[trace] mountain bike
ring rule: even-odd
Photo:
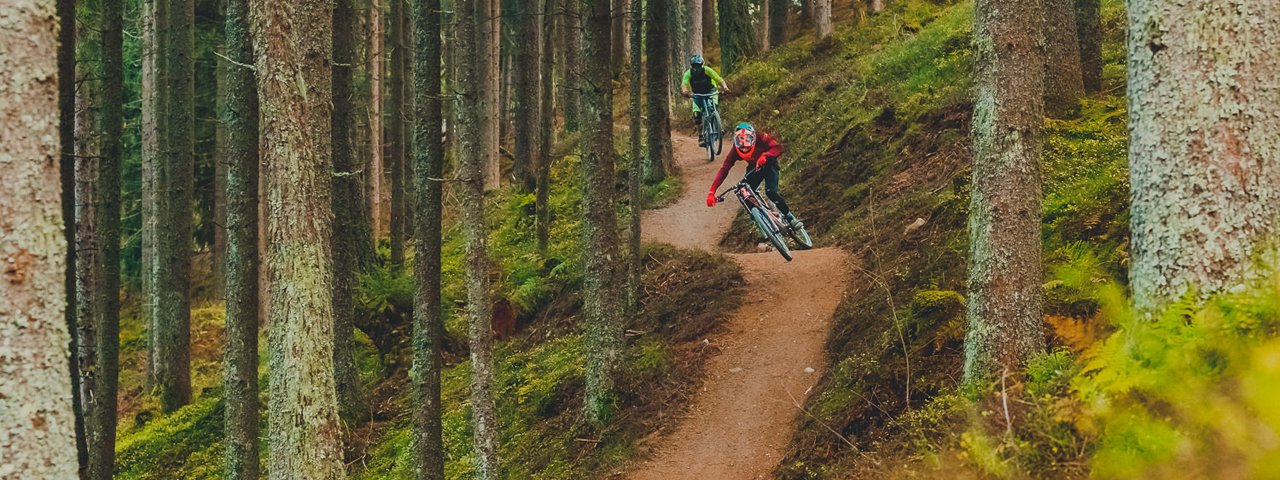
[[[802,222],[797,221],[794,225],[789,225],[771,201],[759,195],[744,179],[735,186],[725,189],[717,195],[717,201],[723,201],[729,193],[733,192],[749,215],[760,232],[773,246],[786,261],[792,261],[792,256],[785,237],[789,236],[795,241],[799,249],[803,250],[813,248],[813,243]]]
[[[709,100],[705,104],[702,119],[703,117],[702,127],[699,133],[700,142],[704,145],[709,154],[710,161],[714,161],[721,152],[724,138],[722,120],[719,113],[716,98],[717,93],[707,94],[695,94],[691,95],[696,98],[705,98]]]

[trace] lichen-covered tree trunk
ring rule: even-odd
[[[537,132],[536,116],[540,99],[538,92],[538,55],[539,43],[536,36],[539,14],[537,1],[524,2],[514,11],[516,60],[514,95],[515,106],[514,117],[514,166],[515,185],[522,192],[533,192],[536,186],[533,170]]]
[[[162,89],[158,136],[160,156],[154,159],[154,221],[143,225],[153,230],[154,256],[151,261],[148,301],[150,307],[153,342],[150,346],[152,362],[152,386],[163,412],[173,412],[191,401],[190,362],[190,289],[194,194],[194,3],[190,0],[173,0],[166,3],[156,17],[155,25],[158,85]]]
[[[965,346],[965,378],[972,382],[1010,371],[1017,371],[1030,354],[1044,349],[1042,320],[1040,208],[1041,190],[1041,126],[1043,122],[1043,59],[1036,22],[1025,21],[1039,16],[1040,0],[978,0],[975,7],[974,46],[976,54],[976,93],[972,131],[974,159],[969,225],[968,330]]]
[[[357,14],[355,0],[337,0],[334,5],[333,42],[334,61],[332,86],[333,94],[332,141],[333,168],[331,204],[334,217],[333,232],[333,248],[334,279],[332,299],[334,320],[334,358],[335,380],[342,418],[348,422],[358,422],[363,411],[354,354],[353,318],[355,313],[356,282],[364,267],[362,253],[372,247],[363,242],[372,237],[370,233],[362,231],[361,215],[362,191],[355,145],[356,92],[354,88],[356,57]]]
[[[1075,0],[1075,16],[1081,61],[1081,72],[1083,84],[1086,92],[1096,92],[1102,90],[1102,72],[1103,66],[1102,51],[1101,0]]]
[[[445,457],[442,433],[441,379],[443,340],[443,309],[441,298],[442,193],[443,189],[444,147],[441,137],[442,118],[441,101],[441,36],[440,0],[413,0],[415,90],[417,94],[413,107],[417,121],[413,127],[415,175],[415,276],[416,284],[413,339],[414,351],[412,371],[414,435],[413,439],[414,477],[418,480],[443,480]]]
[[[561,27],[564,38],[562,42],[565,48],[565,74],[563,78],[563,103],[564,127],[566,131],[574,132],[578,130],[581,113],[580,91],[575,87],[580,84],[579,78],[582,71],[582,25],[579,0],[558,0],[563,2],[563,15],[561,21]]]
[[[646,37],[644,43],[647,66],[645,70],[646,106],[645,126],[647,137],[647,150],[645,170],[646,179],[650,182],[662,181],[668,174],[668,166],[672,165],[672,146],[670,138],[670,80],[671,60],[669,55],[671,40],[669,33],[669,0],[646,0],[644,29]]]
[[[1253,261],[1271,259],[1280,216],[1280,83],[1280,41],[1274,34],[1280,27],[1280,3],[1239,0],[1217,0],[1191,3],[1168,0],[1130,1],[1128,50],[1132,259],[1130,277],[1135,305],[1147,313],[1193,290],[1202,295],[1235,290],[1257,280],[1264,270]]]
[[[689,35],[691,52],[695,54],[704,54],[704,2],[709,3],[713,0],[689,0],[690,24],[691,30]],[[633,28],[639,28],[634,25]],[[633,49],[635,48],[633,40]]]
[[[776,47],[781,45],[787,41],[787,23],[790,4],[790,0],[764,0],[768,2],[768,44],[770,48]]]
[[[619,256],[616,212],[614,204],[614,156],[612,86],[608,60],[611,29],[609,0],[581,0],[585,23],[582,61],[584,69],[580,85],[583,100],[582,141],[584,184],[585,234],[583,257],[585,274],[584,285],[583,327],[586,344],[584,419],[592,426],[600,427],[608,422],[616,408],[614,377],[623,338],[618,266],[624,260]],[[648,0],[650,11],[666,11],[666,4],[661,0]],[[656,23],[653,16],[647,21],[666,27],[665,17]],[[666,98],[665,75],[660,97]]]
[[[643,32],[646,24],[643,15],[643,0],[635,0],[631,6],[632,28],[630,35],[631,50],[636,53],[630,66],[629,131],[630,147],[628,181],[628,195],[630,204],[628,250],[628,267],[626,298],[626,311],[628,315],[636,314],[638,308],[642,261],[641,254],[641,213],[642,209],[641,186],[644,166],[641,124],[643,65],[640,53],[643,45]],[[696,17],[693,23],[695,31],[694,40],[699,46],[695,51],[700,52],[700,22]],[[695,4],[691,11],[700,13],[701,7]]]
[[[254,72],[243,65],[254,65],[254,58],[248,22],[249,0],[227,0],[225,17],[226,56],[238,63],[227,71],[225,109],[221,114],[226,131],[225,157],[227,162],[226,197],[227,201],[226,330],[226,348],[224,373],[225,425],[224,475],[231,480],[255,480],[260,477],[258,359],[260,298],[259,291],[260,270],[258,242],[259,232],[259,106]]]
[[[330,149],[332,110],[331,81],[332,11],[329,5],[301,0],[251,2],[251,19],[258,89],[261,101],[263,161],[266,185],[268,252],[266,267],[270,295],[268,340],[269,376],[269,449],[268,471],[272,479],[345,479],[333,364],[332,262],[330,258],[333,214],[325,207],[330,196],[332,167]]]
[[[535,196],[537,229],[536,234],[539,252],[546,254],[548,248],[551,217],[550,213],[549,198],[552,151],[554,147],[555,112],[555,74],[555,24],[557,0],[543,0],[542,36],[540,40],[542,44],[541,69],[539,127],[540,137],[536,170],[536,191]],[[642,3],[638,0],[634,3]]]
[[[813,19],[819,38],[824,39],[828,37],[832,34],[833,30],[831,14],[831,0],[810,0],[813,2],[811,9]]]
[[[494,394],[494,377],[493,340],[484,200],[486,145],[481,123],[486,110],[483,79],[488,61],[484,55],[492,38],[487,29],[490,23],[484,13],[490,10],[483,5],[490,0],[456,0],[455,7],[454,45],[458,54],[458,82],[454,89],[456,114],[458,119],[457,151],[458,159],[458,192],[462,206],[462,221],[466,260],[467,306],[471,368],[471,394],[474,449],[477,453],[475,477],[482,480],[501,478],[497,444],[497,415]]]
[[[1084,94],[1080,46],[1075,15],[1074,0],[1041,0],[1043,4],[1045,59],[1045,73],[1044,80],[1046,113],[1051,116],[1062,116],[1074,109],[1078,101]]]
[[[757,47],[749,7],[749,0],[718,0],[718,26],[722,60],[723,74],[728,75],[735,71],[739,63],[757,52]],[[818,0],[820,4],[831,0]]]
[[[59,130],[59,151],[61,207],[64,240],[66,245],[75,245],[75,128],[75,98],[76,84],[72,81],[59,81],[58,86]],[[76,353],[79,349],[77,337],[78,325],[74,308],[65,308],[65,319],[70,338],[70,380],[72,385],[74,424],[79,472],[82,478],[87,478],[88,456],[84,420],[83,402],[79,393],[81,376]],[[76,45],[76,29],[75,0],[56,0],[56,10],[59,20],[57,59],[58,79],[76,79],[75,49]],[[75,305],[77,301],[75,297],[76,263],[75,248],[65,248],[64,287],[68,305]]]
[[[387,122],[385,153],[385,169],[390,172],[390,234],[391,260],[394,265],[403,265],[405,258],[405,243],[407,239],[405,220],[405,179],[403,175],[403,164],[405,160],[405,123],[404,106],[406,54],[407,50],[402,32],[404,25],[402,21],[405,0],[390,0],[390,13],[387,44],[390,51],[390,59],[387,70],[388,74]]]
[[[52,140],[59,135],[58,23],[54,0],[10,0],[0,5],[0,15],[6,26],[0,29],[0,44],[8,48],[0,61],[0,126],[0,171],[5,172],[6,184],[0,191],[0,217],[9,228],[0,228],[0,321],[0,364],[5,368],[0,383],[0,459],[0,478],[76,479],[78,467],[70,369],[69,334],[66,315],[66,242],[61,222],[59,145]]]

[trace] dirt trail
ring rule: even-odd
[[[732,314],[725,330],[708,339],[721,350],[707,365],[708,376],[687,415],[673,431],[658,439],[659,445],[650,459],[633,464],[625,478],[636,480],[698,479],[703,480],[769,478],[794,430],[798,409],[821,374],[824,363],[822,351],[832,313],[845,291],[849,258],[845,252],[831,247],[806,251],[794,251],[795,260],[787,264],[776,252],[729,255],[742,266],[749,289],[741,307]],[[644,213],[641,226],[646,241],[664,242],[678,247],[713,251],[741,207],[732,199],[711,209],[705,206],[706,190],[720,162],[708,163],[705,151],[698,147],[696,138],[673,134],[674,150],[686,185],[680,199],[669,207]],[[725,181],[740,179],[744,166],[739,164]]]

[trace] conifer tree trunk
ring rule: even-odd
[[[612,124],[613,119],[611,74],[608,60],[611,25],[609,0],[581,0],[585,19],[582,62],[584,69],[580,86],[583,100],[582,134],[583,167],[585,178],[584,196],[586,241],[583,252],[585,269],[583,318],[586,343],[586,397],[584,403],[584,417],[591,426],[601,427],[610,419],[615,409],[614,375],[620,352],[623,337],[618,264],[622,262],[617,245],[617,222],[613,196],[614,176],[614,146]],[[650,11],[665,11],[665,6],[661,0],[649,0]],[[666,97],[665,88],[661,96]]]
[[[331,204],[334,217],[333,232],[333,248],[334,279],[332,299],[334,320],[334,364],[336,388],[342,418],[349,423],[358,422],[364,409],[355,366],[353,323],[357,278],[364,269],[361,253],[370,248],[362,242],[371,235],[361,231],[360,211],[362,194],[355,145],[356,92],[354,88],[356,57],[357,14],[355,0],[336,0],[333,16],[333,109],[331,141],[333,160],[332,191]]]
[[[812,0],[812,4],[811,11],[818,35],[819,39],[824,39],[828,37],[832,34],[833,30],[831,15],[831,0]]]
[[[230,480],[255,480],[260,477],[258,359],[260,306],[259,221],[259,104],[254,72],[243,65],[255,64],[249,24],[249,0],[227,0],[225,17],[226,56],[238,63],[227,70],[225,108],[221,115],[226,131],[225,157],[227,162],[226,196],[227,201],[226,330],[226,352],[223,383],[226,402],[225,418],[226,432],[223,474]]]
[[[522,2],[513,13],[516,26],[516,63],[520,66],[515,70],[514,155],[514,174],[517,188],[525,193],[535,191],[536,185],[533,170],[537,126],[535,122],[539,102],[538,85],[538,55],[539,43],[536,35],[539,16],[537,1]]]
[[[969,228],[968,319],[964,370],[967,381],[976,381],[1000,375],[1004,371],[1017,371],[1029,355],[1045,348],[1041,316],[1042,290],[1040,218],[1041,180],[1041,127],[1043,120],[1043,60],[1036,23],[1025,19],[1039,18],[1040,0],[978,0],[975,11],[976,93],[972,131],[974,158]]]
[[[383,95],[385,76],[385,23],[380,0],[370,0],[370,51],[369,55],[370,69],[370,111],[369,116],[371,149],[370,147],[369,197],[368,201],[372,219],[373,241],[375,245],[388,229],[383,220],[384,175],[385,145],[384,100]]]
[[[709,3],[713,0],[689,0],[689,10],[691,18],[690,22],[691,30],[689,37],[691,53],[698,54],[704,54],[704,38],[705,34],[704,27],[704,2]]]
[[[506,105],[502,102],[502,83],[503,73],[500,69],[500,60],[502,55],[501,42],[501,25],[503,14],[501,0],[483,0],[482,5],[481,17],[489,20],[484,24],[485,44],[486,48],[482,75],[478,77],[484,98],[485,109],[481,118],[482,140],[485,154],[483,167],[486,191],[498,189],[501,185],[501,127],[504,122],[504,113]]]
[[[759,51],[762,53],[767,52],[771,49],[772,45],[769,35],[771,25],[770,4],[773,0],[752,0],[752,6],[759,17],[758,20],[753,18],[754,30],[754,36],[758,39]]]
[[[581,110],[580,91],[577,87],[581,83],[579,79],[582,72],[582,20],[580,14],[580,0],[561,0],[563,4],[562,31],[564,35],[565,57],[564,93],[564,129],[569,132],[578,132]]]
[[[668,30],[669,26],[670,0],[646,0],[647,6],[645,10],[645,53],[647,58],[646,81],[646,95],[647,105],[645,123],[647,135],[647,164],[645,170],[646,179],[650,182],[659,182],[667,176],[669,166],[673,164],[670,134],[670,93],[671,89],[670,76],[671,64],[669,55],[671,39]]]
[[[490,22],[484,14],[488,9],[483,5],[490,0],[455,0],[455,47],[459,57],[459,80],[454,89],[458,122],[457,148],[458,162],[458,189],[463,211],[462,219],[466,261],[467,305],[469,324],[470,359],[472,363],[471,392],[474,449],[477,453],[476,478],[483,480],[500,478],[497,444],[497,420],[493,387],[494,369],[487,244],[484,205],[484,166],[486,146],[481,124],[486,108],[482,76],[487,70],[484,54],[492,37],[486,29]]]
[[[702,27],[703,37],[702,39],[704,51],[714,44],[718,44],[718,36],[716,15],[718,10],[716,0],[701,0],[702,4]]]
[[[268,251],[266,270],[270,293],[268,343],[269,371],[269,449],[268,468],[272,479],[341,479],[345,477],[334,375],[331,239],[332,212],[323,207],[330,196],[332,165],[330,144],[332,114],[331,73],[333,13],[328,5],[301,0],[277,0],[251,3],[251,22],[262,113],[262,140],[268,208],[267,215]]]
[[[405,100],[405,74],[407,63],[403,32],[404,0],[390,0],[390,13],[387,45],[390,50],[390,62],[388,66],[388,85],[387,122],[385,167],[390,173],[390,240],[392,265],[403,266],[405,258],[404,250],[407,234],[405,222],[405,179],[403,174],[405,158],[405,116],[403,111]]]
[[[415,478],[419,480],[444,480],[445,455],[442,434],[441,380],[443,341],[443,322],[441,298],[442,193],[443,189],[444,147],[441,136],[442,119],[441,102],[441,38],[440,0],[413,0],[415,86],[418,94],[413,107],[417,121],[414,125],[415,201],[415,271],[416,287],[414,315],[413,399]]]
[[[1168,0],[1143,0],[1129,3],[1128,75],[1129,79],[1130,178],[1132,197],[1132,263],[1130,275],[1135,304],[1140,311],[1151,312],[1195,288],[1202,295],[1235,290],[1268,274],[1253,261],[1275,259],[1272,243],[1280,226],[1280,83],[1280,40],[1273,34],[1280,26],[1280,3],[1239,0],[1217,0],[1191,3]]]
[[[626,300],[626,313],[633,316],[638,311],[640,282],[642,273],[641,242],[641,212],[643,208],[641,193],[641,178],[644,174],[641,123],[643,68],[641,52],[643,41],[643,30],[646,24],[643,14],[643,0],[634,0],[631,6],[632,30],[630,34],[631,48],[635,55],[630,66],[629,130],[630,150],[628,181],[628,194],[630,206],[630,227],[628,243],[628,270]],[[700,19],[695,17],[693,24],[695,32],[693,38],[698,47],[695,51],[701,52]],[[698,16],[702,12],[699,4],[690,10]]]
[[[631,0],[613,0],[612,11],[612,20],[611,57],[612,73],[616,79],[620,76],[628,61],[628,40],[627,33],[629,25],[628,13],[630,8]]]
[[[1102,50],[1101,4],[1100,0],[1075,0],[1075,8],[1077,31],[1081,61],[1082,80],[1086,92],[1096,92],[1102,90],[1102,71],[1103,67]]]
[[[765,0],[768,5],[768,43],[771,48],[778,47],[787,41],[787,24],[790,0]]]
[[[1048,115],[1058,117],[1062,116],[1074,109],[1079,99],[1084,95],[1080,43],[1076,28],[1075,10],[1073,0],[1041,0],[1043,4],[1045,55],[1045,109]]]
[[[0,457],[0,470],[19,478],[71,479],[77,477],[78,465],[69,350],[70,334],[67,328],[65,263],[68,247],[61,224],[60,196],[59,147],[51,141],[59,135],[59,82],[74,79],[58,79],[58,24],[54,0],[10,0],[0,5],[0,18],[5,19],[5,28],[0,28],[0,45],[23,45],[0,54],[0,68],[7,74],[0,76],[0,124],[5,125],[0,143],[0,171],[5,172],[6,186],[0,189],[0,219],[19,228],[0,228],[0,340],[0,364],[5,369],[0,381]]]
[[[755,53],[757,49],[749,8],[748,0],[719,0],[718,5],[719,35],[723,69],[722,74],[728,75],[735,71],[739,63]],[[831,0],[817,0],[821,2],[828,2]]]
[[[412,13],[411,0],[402,0],[401,30],[402,44],[405,48],[404,59],[404,105],[401,110],[404,117],[404,160],[401,164],[400,169],[404,191],[402,203],[403,219],[403,228],[407,243],[414,232],[414,210],[412,206],[415,196],[413,151],[415,147],[413,127],[417,123],[414,109],[415,99],[415,67],[413,61],[414,49]]]
[[[152,386],[163,412],[173,412],[191,401],[190,364],[190,274],[194,197],[194,7],[192,0],[159,1],[155,19],[157,87],[161,88],[157,123],[158,157],[153,158],[153,220],[143,225],[152,230],[153,254],[150,267],[147,297],[153,331],[151,349]]]
[[[537,229],[536,233],[539,252],[546,255],[549,243],[550,217],[549,195],[552,160],[552,151],[554,147],[555,112],[554,79],[555,24],[557,0],[543,0],[541,71],[542,75],[540,84],[541,96],[539,118],[540,144],[538,149],[536,192],[535,196]]]

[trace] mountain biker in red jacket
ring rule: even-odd
[[[708,207],[714,207],[717,201],[715,194],[736,162],[741,161],[747,162],[748,170],[744,181],[757,190],[763,180],[766,187],[765,193],[776,206],[790,225],[798,225],[798,221],[792,214],[785,201],[778,191],[780,169],[777,158],[784,152],[781,143],[766,133],[757,131],[748,123],[737,124],[733,136],[734,148],[729,151],[711,186],[706,202]]]

